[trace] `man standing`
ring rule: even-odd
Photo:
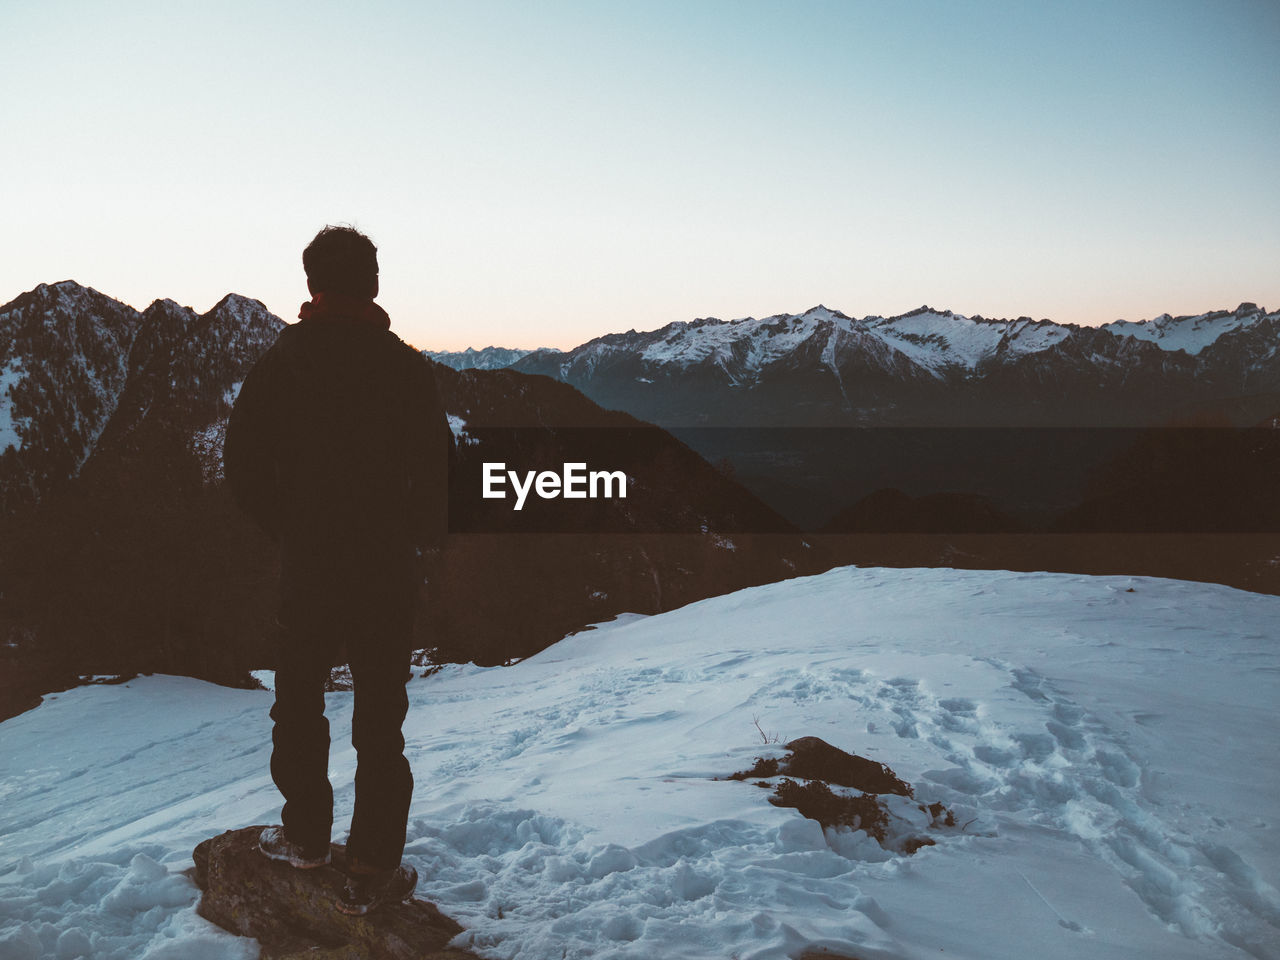
[[[227,481],[240,506],[281,545],[281,578],[271,774],[284,799],[282,826],[264,829],[259,845],[264,855],[305,869],[328,863],[334,796],[327,776],[329,737],[323,692],[331,665],[344,659],[350,664],[354,688],[353,743],[357,751],[356,795],[348,846],[348,880],[338,907],[356,915],[412,896],[417,871],[401,863],[413,778],[403,751],[412,624],[418,580],[415,554],[443,537],[451,435],[426,358],[391,333],[388,315],[374,301],[379,289],[376,248],[366,236],[349,227],[325,227],[304,250],[303,263],[312,300],[302,305],[299,323],[288,326],[245,379],[227,427],[224,460]]]

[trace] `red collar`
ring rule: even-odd
[[[321,292],[313,296],[312,300],[302,303],[298,317],[304,321],[313,320],[346,321],[374,327],[385,330],[391,328],[388,313],[370,299],[350,296],[346,294],[331,292]]]

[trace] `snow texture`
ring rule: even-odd
[[[504,368],[513,364],[523,357],[535,351],[524,349],[501,348],[491,346],[478,350],[469,347],[462,351],[439,351],[423,350],[424,356],[457,370],[491,370]]]
[[[1250,328],[1269,315],[1252,304],[1243,304],[1231,313],[1220,311],[1201,315],[1175,317],[1165,314],[1150,320],[1136,322],[1120,320],[1101,326],[1115,334],[1153,342],[1162,349],[1170,351],[1181,350],[1194,357],[1224,334],[1235,330]]]
[[[190,440],[190,448],[200,466],[203,483],[207,486],[219,484],[224,480],[224,460],[223,456],[227,426],[230,418],[230,411],[238,397],[243,381],[235,381],[223,392],[222,405],[229,412],[194,433]]]
[[[446,413],[448,425],[457,445],[466,446],[478,444],[479,440],[467,431],[467,422],[461,415]]]
[[[727,958],[780,960],[819,948],[867,959],[940,957],[1024,960],[1032,943],[1037,958],[1280,958],[1279,774],[1274,751],[1280,680],[1275,630],[1280,598],[1173,580],[1009,572],[845,568],[710,599],[653,618],[629,615],[580,633],[510,668],[453,667],[411,681],[406,743],[417,781],[406,855],[420,873],[419,891],[467,927],[456,942],[493,958]],[[75,688],[2,725],[0,763],[0,957],[250,958],[252,948],[194,916],[195,889],[180,875],[197,841],[231,827],[278,820],[280,802],[267,773],[270,693],[220,688],[182,677],[148,677],[122,685]],[[886,851],[861,833],[825,831],[793,810],[772,807],[756,785],[720,779],[782,749],[762,742],[753,718],[785,740],[810,734],[887,764],[915,785],[918,799],[950,804],[961,822],[911,857]],[[340,827],[352,809],[351,694],[327,695],[335,744],[330,763]]]
[[[28,425],[23,419],[14,416],[12,395],[26,375],[20,358],[14,357],[0,367],[0,454],[10,447],[21,451],[23,442],[22,432]]]

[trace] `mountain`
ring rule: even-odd
[[[672,323],[655,331],[607,334],[566,352],[543,350],[529,352],[511,364],[515,370],[546,375],[571,384],[608,409],[619,409],[667,428],[746,426],[996,426],[1141,426],[1195,415],[1207,409],[1227,409],[1238,422],[1253,422],[1274,407],[1280,392],[1280,314],[1244,302],[1232,311],[1085,327],[1033,319],[994,320],[923,307],[900,316],[853,318],[820,305],[800,314],[726,321],[711,318]]]
[[[245,684],[250,670],[270,665],[275,603],[276,549],[237,510],[222,481],[221,452],[228,413],[246,373],[284,325],[258,302],[231,294],[203,315],[163,299],[141,312],[67,281],[31,291],[0,310],[7,329],[5,369],[16,371],[5,411],[15,439],[1,466],[9,497],[0,525],[0,715],[31,704],[36,695],[91,675],[167,672]],[[565,510],[565,502],[516,514],[508,506],[463,522],[446,547],[425,557],[417,645],[435,656],[492,663],[528,655],[588,623],[626,610],[653,613],[748,585],[816,571],[821,563],[784,519],[669,435],[622,413],[605,411],[565,383],[509,371],[456,371],[437,365],[437,380],[451,420],[472,433],[464,447],[463,466],[489,457],[526,469],[574,459],[626,469],[634,483],[624,500]],[[531,517],[534,528],[511,525]]]
[[[227,414],[247,370],[284,325],[259,302],[231,294],[202,315],[168,300],[158,300],[141,312],[71,280],[51,285],[42,284],[0,308],[0,370],[4,370],[0,401],[0,517],[34,503],[59,484],[75,478],[101,444],[129,443],[128,437],[145,422],[168,418],[179,431],[208,424]]]
[[[490,370],[508,367],[533,351],[490,346],[477,351],[469,347],[462,351],[423,351],[424,355],[436,362],[455,370],[468,370],[473,369]]]
[[[1100,409],[1117,397],[1169,416],[1190,398],[1212,396],[1230,421],[1251,413],[1276,390],[1277,316],[1243,304],[1237,311],[1141,327],[1143,336],[1022,321],[989,321],[928,311],[870,324],[824,309],[767,321],[704,321],[606,337],[564,355],[540,350],[501,370],[435,368],[443,399],[463,444],[464,484],[448,549],[425,558],[418,646],[436,658],[496,663],[529,655],[583,625],[622,611],[654,613],[737,588],[827,568],[834,562],[1147,572],[1277,591],[1273,537],[1255,533],[1267,517],[1276,446],[1247,437],[1212,446],[1151,444],[1122,430],[1091,431],[1073,447],[1070,432],[861,428],[662,431],[556,378],[522,372],[523,365],[555,364],[594,389],[622,384],[674,409],[702,397],[717,418],[788,423],[865,395],[910,423],[933,405],[944,425],[974,414],[983,390],[1005,390],[1018,417],[1051,416],[1067,395]],[[38,287],[0,308],[3,454],[0,469],[0,711],[88,674],[166,671],[239,684],[270,660],[276,566],[274,547],[237,511],[221,481],[221,447],[226,416],[248,369],[284,325],[258,302],[231,294],[203,315],[164,299],[141,312],[69,281]],[[625,470],[635,486],[617,503],[540,502],[521,513],[476,495],[478,463],[492,459],[519,471],[573,461]],[[1162,527],[1179,504],[1220,503],[1192,527]],[[814,529],[859,502],[861,506],[826,529],[859,533],[802,539],[788,521]],[[1063,530],[1040,539],[998,531],[1045,527],[1046,514]],[[1161,529],[1224,534],[1225,540],[1167,539]],[[1046,507],[1006,499],[1058,497]],[[1279,402],[1248,423],[1271,423]],[[1068,502],[1054,485],[1087,493]]]
[[[116,408],[129,374],[129,351],[143,322],[142,313],[92,290],[66,280],[54,285],[42,284],[0,308],[0,464],[0,513],[14,505],[32,502],[57,481],[77,475]]]

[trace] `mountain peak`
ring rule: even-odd
[[[25,295],[61,302],[81,302],[87,297],[105,297],[96,290],[70,279],[51,284],[43,283],[39,284]]]
[[[237,293],[231,292],[226,295],[212,307],[210,312],[222,309],[228,309],[238,313],[256,310],[267,311],[265,305],[259,300],[247,297]]]
[[[531,353],[545,352],[546,348],[541,351],[531,351],[527,349],[501,347],[490,345],[478,350],[472,347],[468,347],[461,351],[441,351],[425,350],[421,351],[427,358],[456,370],[482,369],[486,370],[499,369],[510,366]]]
[[[175,312],[181,312],[191,309],[182,306],[170,298],[157,298],[142,312],[146,315],[161,311],[172,313]]]

